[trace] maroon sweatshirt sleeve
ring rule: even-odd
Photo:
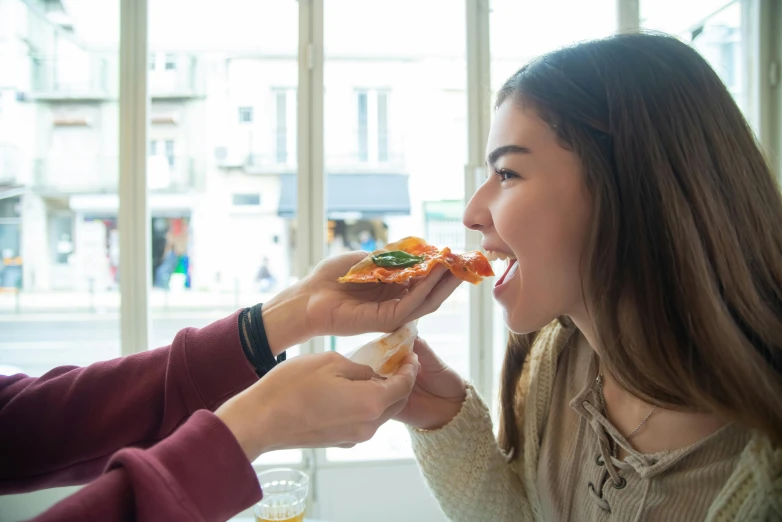
[[[233,501],[246,494],[231,481],[252,473],[246,458],[236,458],[237,444],[226,427],[208,412],[193,413],[201,409],[212,410],[258,379],[243,353],[238,332],[238,316],[234,315],[201,329],[187,329],[179,332],[171,346],[83,367],[59,367],[37,379],[19,375],[0,379],[0,493],[12,493],[57,486],[84,483],[100,475],[112,461],[110,471],[59,506],[74,503],[123,505],[127,501],[141,511],[148,502],[184,502],[185,491],[205,501],[222,489],[211,484],[206,488],[201,479],[233,485]],[[165,495],[167,490],[179,491],[179,496]],[[204,506],[190,504],[196,514]],[[261,496],[256,484],[251,480],[256,496]],[[158,496],[151,496],[146,488],[154,488]],[[212,495],[202,495],[199,488],[210,491]],[[153,472],[160,478],[150,481]]]
[[[124,449],[112,456],[105,474],[36,518],[34,522],[98,521],[103,522],[129,521],[168,522],[224,521],[261,499],[261,493],[253,469],[236,440],[224,424],[210,412],[202,410],[197,412],[171,436],[149,449]]]

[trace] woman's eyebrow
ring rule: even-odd
[[[498,159],[505,155],[510,154],[530,154],[531,150],[526,147],[515,145],[505,145],[497,148],[488,154],[486,162],[487,166],[494,166]]]

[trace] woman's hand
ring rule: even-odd
[[[337,279],[347,273],[351,267],[366,257],[367,252],[352,252],[322,261],[310,274],[263,305],[263,318],[270,344],[275,355],[294,345],[319,335],[338,335],[343,336],[374,332],[390,332],[411,321],[433,312],[451,295],[461,282],[441,265],[436,266],[428,276],[412,280],[405,284],[373,283],[338,283]]]
[[[397,373],[387,379],[380,378],[367,366],[357,364],[334,352],[300,356],[280,364],[254,385],[229,400],[215,412],[233,433],[251,461],[263,453],[280,449],[329,446],[350,447],[371,438],[380,426],[404,408],[415,381],[419,366],[415,355],[408,355]]]
[[[414,388],[404,408],[393,418],[414,427],[429,430],[441,428],[450,422],[459,412],[466,396],[466,385],[463,379],[452,369],[446,365],[422,339],[416,338],[413,352],[417,354],[420,366]]]

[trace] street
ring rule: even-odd
[[[30,375],[41,375],[53,367],[64,365],[86,365],[99,360],[109,359],[120,355],[119,320],[117,313],[57,313],[0,314],[0,373],[21,371]],[[469,368],[467,310],[466,304],[448,303],[436,313],[419,321],[420,335],[450,364],[466,377]],[[152,315],[152,346],[157,347],[169,344],[180,329],[187,327],[200,327],[233,313],[233,309],[228,308],[223,312],[171,311]],[[327,339],[325,343],[326,349],[335,349],[343,353],[356,348],[377,335],[368,335],[351,338]]]

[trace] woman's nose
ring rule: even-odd
[[[467,228],[478,231],[484,230],[492,225],[491,215],[488,204],[488,184],[484,182],[478,189],[467,204],[463,216],[463,223]]]

